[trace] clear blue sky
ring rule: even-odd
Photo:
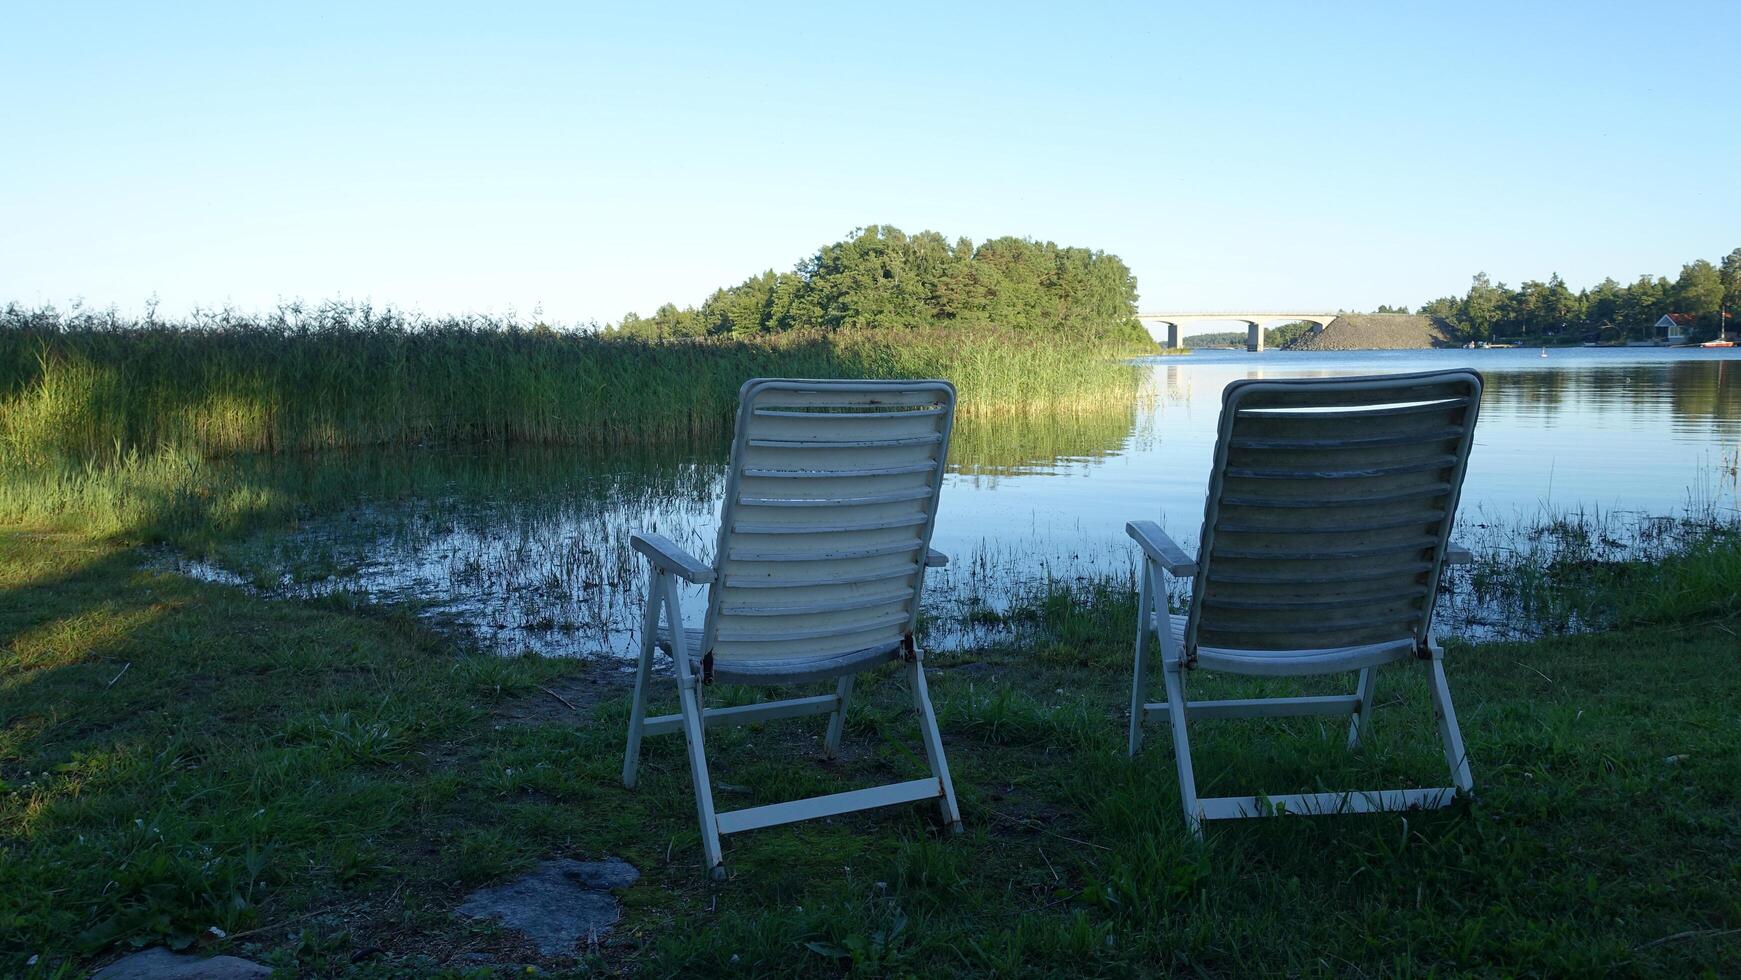
[[[1608,275],[1666,274],[1741,245],[1741,3],[1423,4],[838,5],[812,2],[743,12],[723,5],[433,4],[79,4],[0,1],[0,301],[111,304],[134,313],[154,294],[167,314],[228,303],[255,310],[285,299],[361,298],[433,313],[514,310],[562,321],[610,320],[672,300],[686,305],[764,268],[787,269],[817,246],[869,222],[981,239],[1007,233],[1099,248],[1124,256],[1138,276],[1144,308],[1370,307],[1462,291],[1476,269],[1511,283],[1560,271],[1576,288]]]

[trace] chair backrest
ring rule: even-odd
[[[824,659],[869,649],[898,649],[913,633],[952,426],[956,391],[946,380],[858,381],[757,379],[743,385],[715,559],[717,578],[710,592],[702,650],[731,661]]]
[[[1205,648],[1264,651],[1322,650],[1427,639],[1440,574],[1464,476],[1481,397],[1482,377],[1471,369],[1374,377],[1234,381],[1225,390],[1185,642],[1187,654]]]

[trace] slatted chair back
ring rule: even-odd
[[[730,680],[781,683],[844,673],[910,645],[947,454],[955,401],[954,387],[946,381],[833,381],[756,379],[743,386],[715,560],[718,575],[710,594],[700,653],[706,671],[720,670]]]
[[[1197,579],[1185,629],[1184,656],[1211,648],[1285,658],[1353,648],[1409,644],[1424,650],[1441,569],[1464,476],[1482,392],[1482,377],[1474,371],[1456,370],[1382,377],[1235,381],[1226,388],[1199,552]]]

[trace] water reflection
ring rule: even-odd
[[[1236,378],[1327,376],[1474,367],[1486,376],[1482,417],[1464,498],[1465,507],[1492,512],[1532,512],[1543,506],[1558,509],[1582,507],[1665,514],[1689,504],[1689,493],[1701,496],[1699,503],[1735,507],[1733,461],[1741,444],[1741,374],[1736,355],[1723,350],[1553,349],[1545,359],[1535,350],[1365,352],[1329,354],[1199,352],[1188,365],[1159,365],[1166,405],[1187,410],[1165,418],[1172,444],[1152,460],[1151,476],[1171,486],[1177,466],[1206,475],[1221,387]],[[1194,492],[1158,502],[1170,517],[1195,519],[1203,480],[1197,479]]]
[[[930,583],[932,607],[946,611],[999,600],[1013,584],[1130,573],[1133,558],[1122,528],[1128,519],[1158,519],[1189,547],[1196,537],[1223,386],[1237,378],[1391,373],[1467,365],[1483,371],[1488,383],[1460,519],[1471,536],[1491,545],[1491,532],[1568,509],[1600,514],[1670,514],[1688,507],[1734,513],[1741,442],[1741,387],[1733,357],[1718,352],[1557,350],[1544,359],[1535,351],[1441,351],[1322,354],[1202,352],[1133,366],[1131,394],[1095,411],[1044,417],[963,418],[957,426],[935,544],[957,560]],[[482,454],[429,453],[344,455],[292,461],[238,461],[256,480],[285,485],[303,498],[365,502],[310,518],[299,527],[224,546],[211,563],[182,563],[190,572],[233,579],[279,594],[352,593],[378,601],[405,602],[460,624],[493,650],[568,655],[627,653],[640,607],[644,570],[627,541],[641,527],[669,535],[705,559],[711,557],[727,446],[721,443],[640,452],[528,449]],[[1491,611],[1451,602],[1452,628],[1495,619]],[[974,642],[971,634],[932,635],[932,645]]]

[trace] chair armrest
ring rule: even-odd
[[[1157,563],[1170,575],[1182,578],[1194,577],[1197,565],[1156,523],[1149,521],[1135,521],[1127,523],[1127,532],[1137,543],[1149,558]]]
[[[1445,554],[1445,563],[1449,565],[1463,565],[1475,563],[1475,556],[1469,549],[1455,542],[1448,542]]]
[[[934,549],[928,549],[924,562],[924,566],[928,568],[943,567],[947,566],[949,562],[948,556]]]
[[[660,534],[637,532],[631,536],[631,547],[645,556],[654,567],[675,575],[691,583],[702,584],[711,583],[715,577],[715,571],[702,563],[676,543]]]

